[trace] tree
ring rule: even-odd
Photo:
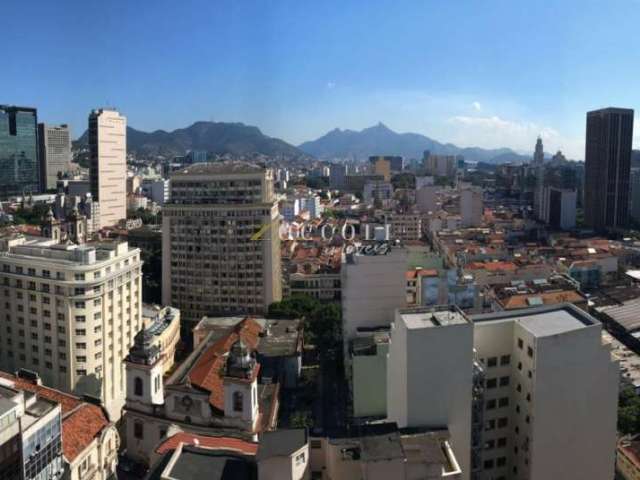
[[[631,385],[626,384],[621,387],[619,395],[618,412],[618,431],[623,434],[635,434],[640,433],[640,398],[636,393],[634,389]]]

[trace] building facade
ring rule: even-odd
[[[37,129],[37,110],[34,108],[0,105],[0,198],[22,195],[24,193],[38,193],[40,189],[40,172],[38,154]]]
[[[89,117],[89,126],[90,178],[92,198],[100,204],[100,228],[116,225],[120,220],[126,219],[127,213],[127,203],[126,194],[127,190],[126,143],[126,133],[127,123],[126,118],[116,111],[108,109],[93,110]]]
[[[171,200],[163,208],[163,288],[163,303],[180,309],[183,321],[183,340],[190,338],[192,327],[205,315],[238,313],[259,314],[266,312],[270,304],[281,299],[281,270],[278,207],[274,196],[272,171],[246,163],[231,162],[194,165],[174,174],[171,180]]]
[[[39,123],[38,127],[39,159],[42,190],[48,190],[55,189],[57,184],[59,174],[64,174],[70,171],[71,163],[71,136],[69,126],[64,124],[57,126]]]
[[[587,113],[585,164],[585,220],[588,225],[596,230],[624,228],[627,224],[629,212],[630,172],[634,111],[630,109],[607,108]]]
[[[99,398],[113,420],[118,420],[125,396],[125,386],[123,361],[136,333],[141,327],[141,264],[139,250],[129,248],[126,242],[84,245],[62,244],[52,239],[19,236],[0,240],[0,289],[5,307],[0,320],[0,335],[6,348],[0,349],[0,370],[14,372],[21,368],[39,371],[46,385],[65,391],[89,395]]]

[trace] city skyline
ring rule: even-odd
[[[497,0],[481,6],[468,2],[443,7],[437,2],[403,2],[392,9],[387,2],[309,5],[218,2],[214,5],[198,0],[179,5],[162,2],[153,10],[121,1],[87,10],[77,1],[69,1],[66,7],[7,5],[8,37],[21,39],[5,55],[5,73],[0,81],[5,103],[38,107],[40,121],[71,124],[74,139],[85,131],[87,113],[94,108],[111,104],[124,113],[133,127],[145,131],[179,129],[201,119],[257,125],[265,134],[296,144],[317,138],[333,128],[360,130],[381,121],[397,132],[417,132],[443,142],[488,148],[508,147],[520,152],[531,152],[535,137],[540,133],[550,154],[561,148],[569,158],[584,160],[584,112],[609,106],[637,108],[640,98],[632,85],[637,76],[635,40],[632,33],[640,12],[637,2],[617,0],[615,7],[603,11],[599,2],[582,2],[576,15],[577,2],[558,2],[526,8]],[[627,52],[626,56],[597,54],[617,49]],[[33,24],[27,36],[20,27]]]

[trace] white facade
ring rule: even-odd
[[[126,118],[114,110],[101,109],[93,111],[89,117],[90,180],[92,197],[100,203],[100,228],[116,225],[119,221],[126,218],[127,203],[126,198],[127,169],[126,164],[126,133],[127,123]]]
[[[540,219],[551,226],[564,230],[573,229],[576,225],[576,215],[577,191],[573,189],[563,189],[552,187],[543,187],[541,195]]]
[[[3,343],[11,347],[0,349],[0,370],[14,372],[21,368],[37,371],[47,386],[81,395],[85,393],[100,398],[113,421],[117,420],[125,400],[125,378],[123,361],[136,333],[141,327],[141,269],[140,250],[129,248],[126,242],[117,242],[78,246],[58,244],[53,240],[36,237],[18,237],[0,241],[0,281],[5,309],[0,321],[0,329],[3,333]]]
[[[619,371],[618,363],[612,360],[610,346],[602,344],[601,324],[571,304],[504,313],[474,316],[474,346],[485,369],[484,422],[482,463],[484,472],[481,479],[508,478],[590,480],[613,478],[616,441],[616,424]]]
[[[143,194],[157,204],[162,205],[169,200],[170,190],[169,180],[163,179],[146,179],[142,181],[141,189]]]
[[[398,309],[392,327],[389,348],[387,375],[387,421],[397,422],[399,428],[414,427],[448,428],[451,436],[451,446],[462,470],[462,479],[470,478],[473,341],[473,325],[459,311],[446,309],[435,311],[429,308]]]

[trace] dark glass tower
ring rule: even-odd
[[[633,109],[608,108],[587,113],[585,164],[585,220],[588,225],[597,230],[623,229],[627,225],[629,210],[630,170],[634,113]]]
[[[13,195],[20,195],[24,193],[38,193],[40,189],[40,180],[38,154],[37,129],[37,111],[33,108],[20,107],[0,105],[0,198],[6,198]]]

